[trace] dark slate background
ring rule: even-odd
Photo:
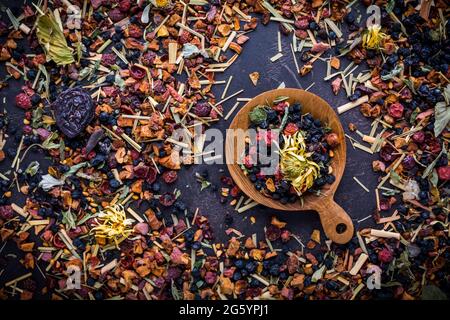
[[[326,74],[326,62],[316,61],[312,72],[303,77],[297,76],[289,45],[292,40],[291,36],[282,38],[284,56],[273,64],[268,59],[277,53],[277,37],[278,23],[272,22],[267,26],[259,25],[256,31],[249,34],[250,40],[244,45],[242,54],[232,66],[223,74],[218,75],[217,80],[226,80],[233,74],[233,80],[228,90],[229,95],[241,89],[246,89],[239,97],[250,98],[265,91],[276,88],[283,82],[290,88],[307,88],[312,82],[316,83],[309,91],[322,97],[335,109],[348,101],[342,89],[338,97],[332,93],[330,83],[322,81]],[[164,190],[172,190],[176,187],[182,191],[182,200],[192,209],[199,208],[201,213],[209,217],[216,241],[226,241],[229,237],[223,232],[226,228],[224,220],[227,213],[232,215],[234,221],[232,226],[246,235],[257,233],[260,240],[263,233],[263,227],[267,225],[273,215],[277,215],[279,219],[288,222],[288,228],[305,242],[309,237],[313,229],[321,229],[319,218],[315,212],[285,212],[259,206],[239,215],[229,204],[220,204],[220,177],[229,174],[225,165],[203,165],[184,167],[179,171],[177,183],[169,187],[164,185]],[[335,199],[348,213],[354,222],[356,230],[373,225],[373,218],[358,224],[357,221],[373,213],[376,207],[374,192],[367,193],[351,178],[355,176],[372,191],[377,183],[377,176],[372,172],[371,163],[376,157],[359,150],[353,150],[347,139],[347,161],[344,175],[335,195]],[[21,82],[10,80],[10,86],[0,91],[0,111],[4,108],[8,111],[11,127],[18,127],[17,133],[9,138],[5,150],[10,147],[16,149],[21,135],[24,112],[14,105],[15,96],[20,90]],[[22,254],[12,243],[8,243],[0,255],[8,263],[4,273],[0,277],[0,287],[7,281],[26,272],[18,262]],[[356,108],[340,116],[344,128],[347,133],[358,138],[354,133],[349,132],[348,123],[354,123],[362,133],[370,132],[370,121],[364,118]],[[35,148],[21,165],[25,169],[31,161],[38,160],[44,170],[51,162],[42,152]],[[218,187],[219,191],[213,192],[211,187],[200,192],[200,185],[195,178],[195,173],[208,170],[210,183]],[[18,17],[18,10],[23,1],[3,1]],[[256,71],[260,73],[260,80],[255,88],[247,75]],[[225,132],[232,118],[227,121],[223,120],[212,126]],[[7,159],[0,164],[0,171],[4,173],[10,169],[11,159]],[[224,103],[224,115],[235,104],[235,98]],[[217,85],[214,90],[219,98],[225,86]],[[20,205],[24,205],[24,198],[15,196],[13,200]],[[341,62],[341,71],[350,62],[342,57]],[[41,283],[42,278],[36,269],[34,279]],[[367,69],[362,65],[354,72],[355,76],[361,71]],[[1,66],[0,77],[5,77],[5,68]],[[249,216],[255,216],[256,224],[251,224]],[[290,241],[291,246],[298,247],[298,242]],[[301,68],[300,54],[296,54]],[[355,5],[353,9],[362,10]],[[46,265],[40,263],[42,270]],[[2,103],[5,96],[6,104]]]

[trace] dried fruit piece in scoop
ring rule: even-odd
[[[81,88],[72,88],[74,89],[69,89],[61,93],[53,103],[52,106],[55,111],[56,123],[60,130],[69,138],[74,138],[82,132],[92,119],[94,115],[94,102],[88,92]]]

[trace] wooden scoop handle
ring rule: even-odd
[[[344,244],[350,241],[353,236],[354,230],[353,222],[343,208],[338,205],[332,198],[324,198],[323,200],[315,203],[314,208],[319,214],[324,231],[327,237],[334,242],[340,244]]]

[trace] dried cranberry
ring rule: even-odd
[[[280,113],[284,113],[286,107],[288,106],[286,102],[280,102],[282,103],[275,104],[272,106],[272,110],[273,109],[276,111]]]
[[[24,93],[20,93],[16,96],[15,101],[17,106],[21,108],[26,110],[31,108],[32,106],[31,98],[28,95]]]
[[[393,259],[393,252],[387,248],[383,248],[379,253],[378,251],[378,258],[380,262],[385,263],[390,263]]]
[[[159,201],[163,206],[168,207],[172,205],[176,200],[176,198],[174,194],[169,192],[166,192],[160,196]]]
[[[394,104],[390,105],[388,111],[389,115],[393,117],[394,118],[401,118],[403,115],[404,108],[403,105],[397,102],[398,103],[392,103]]]
[[[450,180],[450,167],[448,164],[447,166],[443,166],[436,169],[438,174],[439,179],[445,181],[446,181]]]
[[[184,44],[188,43],[192,40],[192,36],[191,33],[187,32],[182,32],[179,38],[179,42],[180,44]]]
[[[165,182],[169,184],[170,184],[176,181],[177,179],[177,172],[173,170],[171,170],[163,173],[162,177]]]
[[[31,126],[27,125],[25,127],[24,125],[23,132],[26,134],[31,134],[33,132],[33,128]]]
[[[211,271],[207,271],[209,272],[206,272],[205,279],[206,283],[210,284],[211,285],[215,283],[217,278],[217,274]]]
[[[425,139],[425,135],[423,131],[419,131],[415,133],[414,133],[412,137],[413,141],[419,144],[423,143]]]
[[[308,33],[304,30],[295,30],[295,36],[300,39],[303,40],[307,38],[308,37]]]
[[[63,242],[58,234],[56,234],[55,236],[54,234],[53,240],[53,242],[52,240],[54,246],[60,249],[64,248],[65,246],[64,242]]]
[[[29,278],[23,281],[22,284],[23,289],[33,292],[36,291],[37,286],[35,281],[34,280]]]
[[[141,38],[143,35],[143,30],[138,26],[134,24],[132,24],[128,26],[128,30],[129,36],[137,39]]]

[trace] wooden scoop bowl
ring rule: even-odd
[[[333,241],[342,244],[351,240],[354,230],[352,221],[348,214],[332,199],[342,177],[345,168],[346,158],[346,147],[343,128],[336,114],[326,101],[319,97],[303,90],[286,88],[268,91],[257,96],[250,101],[239,111],[230,125],[230,129],[238,129],[247,130],[249,125],[249,112],[258,105],[270,103],[279,96],[288,96],[290,105],[298,101],[302,106],[301,113],[309,113],[316,119],[320,119],[322,123],[326,123],[339,138],[339,145],[335,148],[331,166],[336,179],[332,185],[326,185],[321,189],[322,195],[318,196],[311,194],[305,194],[303,207],[300,202],[284,204],[265,196],[257,190],[249,179],[244,173],[237,162],[238,156],[238,148],[235,148],[237,136],[230,130],[227,136],[225,149],[228,168],[233,179],[239,188],[250,198],[261,204],[274,209],[290,211],[304,211],[311,210],[318,211],[326,236]]]

